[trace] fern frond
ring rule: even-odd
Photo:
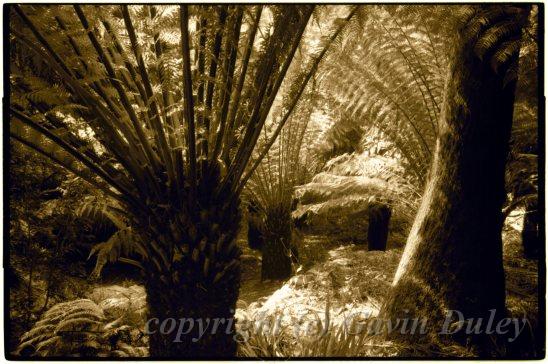
[[[93,197],[86,197],[86,198],[76,211],[77,216],[95,221],[99,221],[102,225],[107,225],[109,222],[115,225],[119,230],[127,227],[128,223],[125,213],[121,208],[116,206],[113,202]]]
[[[135,253],[139,254],[142,259],[147,260],[148,258],[148,251],[143,247],[141,239],[131,228],[127,227],[116,231],[107,241],[95,245],[90,252],[88,259],[97,254],[97,259],[95,267],[91,275],[92,280],[100,277],[103,268],[108,262],[113,263],[127,257],[132,254]]]
[[[32,355],[38,355],[46,357],[73,354],[78,354],[83,347],[98,347],[92,340],[80,340],[84,337],[91,337],[85,332],[89,330],[93,331],[100,330],[104,324],[105,316],[101,308],[91,300],[87,299],[79,299],[73,301],[65,302],[55,305],[46,312],[38,322],[36,322],[33,328],[21,337],[21,342],[17,349],[18,352],[26,352],[30,351]]]

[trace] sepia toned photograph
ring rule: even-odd
[[[544,3],[352,3],[342,4],[288,3],[89,3],[3,3],[4,297],[4,358],[10,360],[141,360],[430,359],[544,359],[546,351],[545,179]]]

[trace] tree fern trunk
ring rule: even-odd
[[[249,216],[248,221],[248,244],[251,249],[256,250],[262,250],[264,242],[263,231],[261,224],[257,217],[253,216]]]
[[[149,325],[150,335],[149,339],[150,357],[155,358],[185,358],[202,357],[229,358],[235,356],[236,350],[234,313],[238,295],[240,267],[234,267],[230,277],[223,279],[215,284],[195,284],[189,280],[183,284],[168,284],[156,279],[149,279],[146,286],[149,309],[149,319],[153,319]],[[169,331],[173,324],[175,329]]]
[[[262,250],[264,242],[264,230],[263,215],[257,208],[256,204],[251,204],[248,206],[247,221],[248,230],[247,234],[248,240],[248,245],[251,249],[256,250]]]
[[[369,213],[368,230],[368,250],[372,251],[375,250],[386,251],[389,229],[389,225],[391,214],[391,208],[385,205],[375,205],[370,207]]]
[[[469,22],[460,28],[446,89],[441,128],[429,181],[389,295],[380,315],[393,319],[416,318],[428,318],[428,336],[404,334],[393,330],[389,337],[417,342],[427,337],[430,344],[450,337],[438,334],[449,310],[458,310],[467,318],[483,318],[485,323],[494,308],[499,319],[505,315],[505,286],[502,255],[501,231],[503,222],[501,210],[505,199],[504,174],[512,121],[515,81],[506,71],[517,63],[516,53],[495,72],[490,58],[497,49],[489,49],[483,58],[477,55],[478,34],[465,34],[482,15],[489,18],[490,11],[496,14],[494,6],[483,6]],[[480,354],[491,355],[491,338],[479,335],[463,336],[461,331],[450,339],[476,344]],[[514,20],[513,15],[501,13],[495,22]]]
[[[261,276],[262,280],[270,279],[281,280],[289,278],[292,272],[291,257],[291,246],[292,242],[291,219],[289,209],[277,208],[267,212],[266,217],[264,238],[262,256],[262,267]]]
[[[149,312],[150,356],[166,358],[215,357],[235,357],[236,350],[234,313],[239,292],[241,271],[239,257],[241,252],[235,242],[241,216],[237,202],[216,201],[207,194],[207,185],[198,187],[197,202],[201,209],[192,214],[180,214],[167,223],[163,231],[171,228],[174,233],[167,236],[157,237],[165,244],[172,243],[176,247],[171,266],[166,271],[148,270],[146,287]],[[169,332],[170,325],[175,325],[174,331]],[[181,236],[176,241],[172,236]]]

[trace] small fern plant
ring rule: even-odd
[[[115,286],[104,292],[111,292],[108,296],[98,300],[91,295],[92,299],[79,299],[60,303],[50,308],[34,326],[31,330],[25,333],[20,340],[20,344],[14,354],[23,357],[148,357],[147,338],[141,330],[144,323],[141,319],[137,319],[135,314],[140,309],[131,303],[139,301],[138,297],[132,296],[133,300],[127,306],[124,300],[117,303],[113,294]]]
[[[16,355],[29,356],[53,357],[64,356],[94,356],[104,349],[102,344],[98,338],[105,323],[105,317],[102,309],[90,299],[78,299],[78,300],[60,303],[49,309],[33,328],[21,337],[21,342],[16,351]]]

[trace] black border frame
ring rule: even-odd
[[[367,361],[371,360],[386,361],[402,360],[463,361],[478,361],[495,360],[491,358],[436,357],[432,358],[412,357],[294,357],[284,358],[268,357],[246,358],[239,357],[231,358],[140,358],[88,358],[68,357],[26,358],[13,355],[7,351],[11,334],[10,329],[9,290],[5,270],[9,265],[9,224],[10,220],[9,197],[9,162],[10,158],[9,115],[10,94],[9,85],[10,68],[9,64],[10,44],[6,40],[9,36],[9,15],[11,5],[23,3],[23,2],[4,3],[2,8],[3,26],[3,86],[2,109],[2,131],[3,153],[3,247],[2,273],[4,313],[3,311],[4,351],[5,359],[12,361],[159,361],[186,361],[190,360],[213,361],[229,360],[236,361],[274,360],[278,361],[285,360],[293,361],[312,360],[324,361],[329,360],[360,360]],[[499,360],[543,360],[546,356],[546,234],[545,211],[545,165],[546,101],[544,80],[545,23],[544,2],[505,2],[505,4],[538,5],[538,90],[538,163],[539,185],[538,206],[542,218],[539,225],[539,232],[545,244],[541,248],[538,263],[538,288],[539,330],[543,335],[537,338],[538,347],[542,346],[542,351],[532,358],[508,357]],[[387,2],[355,2],[365,5],[377,5],[381,4],[402,5],[475,5],[483,3],[463,2]],[[62,1],[53,3],[33,2],[25,2],[23,4],[42,5],[56,5],[91,4],[91,2],[68,2]],[[233,2],[228,1],[223,3],[248,5],[265,4],[289,4],[275,1],[269,3],[252,1],[248,2],[237,1]],[[123,2],[105,2],[96,5],[132,5],[137,3]],[[172,2],[160,3],[148,2],[141,5],[172,5],[177,3]],[[333,5],[343,5],[356,4],[351,2],[333,3],[328,2],[320,4]],[[488,3],[496,4],[501,2],[495,1]],[[209,4],[220,4],[220,2],[213,2]],[[188,4],[197,4],[195,1]]]

